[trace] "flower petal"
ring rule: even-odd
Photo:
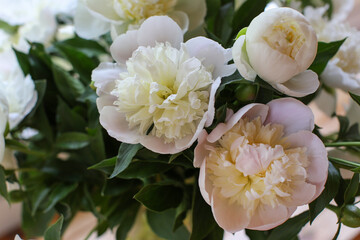
[[[260,205],[257,209],[254,215],[252,216],[251,221],[247,227],[248,229],[259,230],[263,231],[271,229],[281,224],[287,220],[292,214],[296,209],[296,207],[287,208],[286,206],[280,205],[274,208],[268,205]]]
[[[237,203],[230,204],[228,200],[221,196],[221,193],[216,189],[214,189],[211,199],[211,205],[214,217],[219,226],[225,230],[233,233],[243,229],[249,224],[249,220],[247,216],[247,210],[236,204]]]
[[[289,135],[286,140],[290,145],[290,147],[306,147],[307,151],[306,153],[308,157],[309,165],[306,170],[308,175],[307,176],[307,182],[316,185],[316,192],[314,195],[314,199],[319,196],[325,184],[327,178],[328,170],[328,165],[327,152],[323,143],[316,135],[308,131],[299,131],[299,132]]]
[[[75,30],[77,34],[81,37],[86,39],[90,39],[98,37],[106,33],[110,30],[110,23],[105,21],[102,19],[93,15],[81,1],[78,1],[78,4],[74,19]]]
[[[268,107],[267,105],[259,104],[249,104],[242,108],[230,117],[225,123],[221,123],[217,125],[217,126],[209,135],[207,139],[211,143],[215,142],[220,139],[222,135],[223,135],[233,127],[242,117],[246,116],[252,119],[257,116],[261,116],[262,120],[265,120],[266,114],[267,116]]]
[[[249,60],[246,50],[246,47],[244,46],[245,40],[245,35],[242,35],[236,40],[232,49],[232,57],[233,55],[234,62],[240,74],[247,80],[254,81],[257,75],[255,71],[251,66]]]
[[[175,7],[175,10],[184,12],[188,15],[189,21],[189,30],[192,30],[201,25],[204,21],[204,20],[206,13],[206,1],[204,0],[199,0],[195,1],[191,0],[178,0],[178,1]]]
[[[114,1],[112,0],[85,0],[85,3],[86,5],[90,10],[95,12],[101,15],[107,19],[116,21],[121,19],[120,18],[119,15],[115,12],[114,7]]]
[[[199,135],[198,139],[198,143],[194,151],[194,161],[193,163],[194,167],[199,168],[202,164],[205,158],[208,154],[208,151],[205,146],[207,143],[206,138],[209,136],[204,128]]]
[[[200,170],[198,182],[200,191],[205,201],[211,206],[210,197],[211,196],[213,191],[213,187],[211,181],[207,176],[206,171],[206,161],[203,161],[202,166],[201,164]]]
[[[170,18],[166,16],[153,16],[144,21],[140,27],[138,31],[138,42],[140,46],[155,46],[156,42],[168,42],[174,47],[179,49],[180,45],[183,41],[183,34],[181,29],[175,21]]]
[[[114,41],[111,45],[110,47],[110,51],[112,56],[117,62],[121,64],[125,64],[127,60],[131,57],[134,51],[139,47],[138,40],[138,31],[136,30],[130,30],[125,33],[126,34],[121,34],[120,36],[116,37]]]
[[[291,201],[291,202],[284,204],[287,206],[294,206],[294,207],[303,205],[309,203],[313,200],[317,190],[315,185],[307,183],[300,183],[298,184],[293,184],[292,186]]]
[[[320,84],[318,77],[316,73],[310,70],[307,70],[293,77],[289,80],[283,83],[278,83],[272,84],[273,87],[283,93],[290,96],[299,97],[303,97],[315,92],[318,88]]]
[[[209,127],[212,123],[214,119],[215,113],[215,95],[217,90],[220,85],[221,81],[221,78],[217,78],[213,83],[211,86],[209,103],[208,106],[207,117],[206,117],[207,119],[205,123],[205,127]]]
[[[284,126],[284,134],[287,135],[294,133],[301,130],[305,130],[312,131],[314,128],[314,116],[310,108],[298,100],[291,98],[283,98],[277,99],[272,101],[267,104],[269,107],[269,112],[265,124],[272,123],[280,124]]]
[[[168,14],[168,16],[172,18],[180,27],[181,28],[183,33],[185,34],[187,32],[189,25],[189,19],[187,14],[181,11],[174,11]]]
[[[185,43],[186,48],[190,55],[202,60],[202,64],[209,69],[213,69],[213,78],[228,76],[234,73],[236,69],[234,65],[226,65],[231,58],[231,53],[230,49],[225,49],[218,43],[210,39],[203,37],[196,37],[189,40]]]
[[[119,74],[124,71],[124,69],[118,65],[113,63],[107,62],[103,62],[105,63],[100,63],[100,65],[92,71],[92,75],[91,76],[93,82],[94,80],[94,85],[97,89],[97,93],[99,96],[105,93],[106,94],[110,94],[110,93],[113,89],[115,85],[115,80],[119,79]]]
[[[100,121],[101,125],[105,128],[110,136],[118,140],[119,141],[128,143],[133,144],[137,144],[141,138],[138,133],[136,129],[132,130],[129,129],[127,120],[126,119],[125,115],[117,111],[115,106],[106,106],[101,109],[100,114]]]

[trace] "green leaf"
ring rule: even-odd
[[[331,43],[319,42],[318,45],[317,54],[315,59],[311,66],[308,68],[318,74],[320,76],[327,64],[330,59],[335,56],[337,52],[343,43],[346,39],[347,38],[344,39],[339,41],[329,42]]]
[[[0,195],[4,197],[8,202],[10,205],[10,201],[9,196],[7,190],[6,181],[5,172],[4,168],[0,165]]]
[[[86,134],[77,132],[66,132],[68,133],[63,133],[58,136],[55,143],[55,147],[60,148],[58,149],[73,150],[80,149],[85,147],[89,145],[91,140],[90,136]]]
[[[349,92],[349,94],[354,101],[359,105],[360,105],[360,96],[354,94]]]
[[[139,209],[140,205],[138,204],[133,204],[131,207],[127,208],[127,209],[118,228],[116,232],[116,240],[125,240],[127,237],[128,233],[133,225],[136,219],[137,213]]]
[[[57,43],[59,44],[69,46],[70,46],[84,53],[88,56],[90,57],[95,56],[101,54],[107,53],[107,52],[103,46],[102,46],[97,42],[92,40],[84,39],[81,38],[77,36],[73,37],[75,38],[68,39],[64,41],[60,42]]]
[[[51,210],[59,201],[63,199],[77,188],[78,184],[76,183],[68,185],[61,184],[57,184],[53,187],[48,199],[47,203],[46,203],[44,212],[47,212]]]
[[[212,231],[216,224],[215,220],[214,220],[211,208],[204,200],[197,185],[196,186],[194,190],[193,202],[192,213],[192,227],[193,227],[191,235],[190,240],[201,240],[204,238]]]
[[[306,211],[286,221],[286,222],[272,230],[267,240],[288,240],[293,238],[297,236],[297,235],[303,227],[309,220],[309,213],[310,212]]]
[[[106,172],[107,172],[108,169],[111,168],[111,171],[114,166],[115,166],[117,157],[113,157],[113,158],[106,159],[96,164],[89,167],[88,169],[91,169],[102,170]]]
[[[46,229],[48,225],[53,218],[55,212],[56,211],[52,210],[46,213],[38,212],[33,216],[32,216],[30,211],[26,202],[23,202],[22,209],[22,225],[21,229],[24,231],[26,236],[31,239],[32,238],[38,236],[43,236]]]
[[[162,163],[158,162],[138,161],[137,161],[130,163],[130,164],[124,171],[117,175],[117,177],[127,179],[137,178],[140,179],[144,179],[153,175],[158,174],[159,174],[168,170],[173,167],[171,164]]]
[[[359,184],[359,173],[354,173],[352,178],[345,192],[344,199],[345,204],[352,203],[354,201],[354,197],[355,197],[358,190]]]
[[[133,158],[136,154],[142,147],[142,145],[140,144],[132,144],[122,143],[120,146],[118,153],[117,159],[116,160],[116,164],[113,172],[110,177],[110,178],[114,178],[128,167]]]
[[[45,188],[45,186],[40,186],[39,189],[38,189],[33,192],[31,197],[32,207],[31,215],[34,217],[41,203],[48,195],[51,189],[49,188]]]
[[[52,68],[53,72],[53,75],[55,83],[61,95],[65,100],[71,104],[75,103],[77,98],[81,96],[85,91],[85,88],[83,84],[77,79],[73,77],[67,72],[59,67],[55,65],[54,64]]]
[[[247,229],[246,230],[246,235],[252,240],[265,240],[267,239],[266,234],[266,232],[253,230]]]
[[[62,215],[56,222],[56,223],[49,227],[46,231],[44,236],[44,240],[61,240],[61,232],[63,221],[64,219]]]
[[[346,205],[343,210],[342,212],[342,216],[340,220],[343,224],[349,227],[355,228],[360,227],[360,209],[357,207],[353,205]]]
[[[28,56],[24,53],[19,51],[14,48],[13,47],[13,51],[14,51],[17,58],[17,60],[25,76],[29,74],[30,74],[31,68],[31,67]]]
[[[85,131],[87,124],[83,117],[78,113],[70,108],[61,98],[58,98],[58,103],[56,121],[57,121],[58,129],[59,132],[80,132]]]
[[[341,176],[340,175],[339,171],[335,168],[331,162],[329,162],[328,175],[327,182],[326,180],[325,188],[319,197],[309,204],[310,221],[310,225],[318,215],[330,202],[336,195],[339,189]]]
[[[148,223],[153,231],[160,237],[169,240],[182,240],[189,239],[190,234],[189,233],[185,226],[182,226],[178,228],[175,232],[172,231],[175,217],[175,209],[169,209],[167,210],[159,213],[148,210],[146,212]]]
[[[340,126],[339,133],[338,131],[338,136],[336,141],[340,141],[339,140],[343,139],[343,138],[346,134],[350,124],[349,119],[346,117],[337,115],[338,121],[339,119]]]
[[[159,212],[166,210],[170,208],[176,208],[180,203],[182,199],[183,195],[182,188],[175,186],[171,184],[163,184],[158,183],[154,184],[151,184],[144,187],[133,197],[141,203],[146,207],[151,210]]]
[[[241,29],[238,33],[235,39],[236,41],[240,36],[245,35],[246,35],[247,29],[247,27],[245,27]]]
[[[0,29],[4,31],[10,35],[15,35],[17,33],[19,26],[20,25],[11,25],[6,22],[2,20],[0,20]]]

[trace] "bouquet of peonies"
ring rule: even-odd
[[[128,233],[143,215],[153,233],[146,236],[137,235],[132,239],[156,239],[183,240],[222,239],[224,231],[234,233],[245,229],[249,239],[294,239],[306,223],[312,223],[325,207],[337,214],[339,227],[334,238],[339,235],[341,226],[360,227],[360,210],[355,204],[359,195],[360,151],[360,137],[357,120],[345,111],[339,113],[331,103],[341,94],[347,97],[347,108],[360,109],[360,31],[345,22],[354,2],[336,0],[311,1],[223,0],[71,0],[55,3],[50,0],[0,0],[0,23],[0,129],[4,137],[0,139],[0,193],[9,203],[22,202],[22,228],[26,237],[45,236],[46,240],[58,239],[79,211],[90,211],[97,219],[97,226],[88,233],[101,235],[109,229],[114,231],[117,239],[130,239]],[[316,107],[337,120],[338,128],[330,133],[316,124],[313,111]],[[308,210],[294,216],[297,207],[308,204]],[[334,156],[341,156],[348,151],[356,161]]]

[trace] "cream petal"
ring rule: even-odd
[[[219,226],[225,230],[233,233],[241,230],[246,228],[250,221],[247,216],[247,211],[239,205],[234,204],[230,204],[228,200],[222,197],[220,192],[215,188],[211,197],[211,205],[214,217]]]
[[[294,133],[301,130],[305,130],[312,131],[314,128],[314,116],[310,108],[298,100],[291,98],[283,98],[279,99],[273,100],[267,104],[269,107],[269,112],[265,124],[272,123],[279,124],[284,126],[284,134],[287,135]]]
[[[210,179],[207,177],[206,170],[206,161],[203,161],[202,166],[201,164],[200,170],[198,182],[200,191],[206,203],[210,204],[211,206],[210,197],[212,194],[213,190],[213,186]]]
[[[213,83],[211,86],[209,102],[208,106],[207,117],[205,124],[205,127],[209,127],[212,123],[214,119],[215,113],[215,95],[217,90],[220,85],[221,81],[221,78],[217,78]]]
[[[105,21],[91,13],[83,4],[81,1],[78,1],[78,4],[76,12],[74,18],[75,31],[79,36],[83,38],[88,39],[96,38],[110,31],[110,23]]]
[[[293,77],[289,80],[283,83],[272,84],[273,87],[283,93],[289,96],[299,97],[303,97],[313,93],[317,90],[320,84],[318,77],[316,73],[310,70],[307,70]]]
[[[107,19],[116,21],[121,19],[117,13],[115,12],[114,5],[114,1],[112,0],[85,0],[85,3],[88,8],[93,11],[101,15]]]
[[[185,34],[187,32],[189,25],[189,19],[187,14],[181,11],[174,11],[168,14],[168,16],[172,18],[180,27],[181,28],[183,33]]]
[[[140,46],[155,46],[156,42],[170,42],[171,46],[179,49],[180,45],[183,41],[183,36],[182,31],[175,21],[170,18],[166,16],[153,16],[144,21],[140,27],[138,31],[138,42]]]
[[[210,143],[216,142],[218,140],[238,122],[242,117],[246,116],[250,118],[251,119],[257,116],[262,116],[262,120],[266,115],[268,110],[268,106],[263,104],[248,104],[242,108],[234,114],[224,123],[219,123],[216,127],[209,135],[207,139]]]
[[[155,136],[149,135],[145,136],[142,136],[140,140],[140,142],[143,146],[152,151],[157,153],[164,154],[174,154],[182,151],[186,149],[186,147],[181,148],[177,148],[175,144],[176,143],[165,143],[164,139]]]
[[[110,136],[118,140],[118,141],[125,142],[131,144],[137,144],[141,138],[142,136],[139,135],[136,129],[133,130],[129,129],[127,120],[126,119],[125,115],[121,113],[116,110],[116,107],[112,106],[104,106],[100,112],[100,121],[101,125],[105,128]]]
[[[96,101],[97,107],[99,112],[101,111],[103,107],[108,106],[113,106],[113,104],[117,99],[116,97],[111,95],[105,94],[104,95],[97,98]]]
[[[225,49],[218,43],[210,39],[203,37],[196,37],[189,40],[185,43],[186,48],[190,55],[202,60],[202,64],[209,69],[213,69],[213,78],[228,76],[234,73],[236,69],[234,65],[226,65],[230,59],[231,53],[230,49]]]
[[[92,75],[91,76],[93,82],[94,80],[94,85],[97,89],[97,94],[100,95],[104,93],[109,94],[114,88],[115,80],[119,79],[119,74],[124,71],[125,71],[125,69],[116,64],[108,62],[103,62],[105,63],[100,63],[100,64],[97,68],[92,71]]]
[[[316,185],[317,190],[314,196],[315,199],[321,192],[325,184],[327,178],[328,170],[328,165],[327,152],[325,147],[322,141],[314,134],[308,131],[300,131],[290,135],[286,138],[286,142],[292,147],[306,147],[307,150],[306,153],[308,157],[309,165],[306,169],[308,175],[306,181],[309,183]]]
[[[199,0],[195,1],[191,0],[178,0],[177,5],[176,3],[175,10],[176,10],[184,12],[188,15],[189,21],[189,30],[192,30],[196,28],[201,25],[204,21],[204,20],[206,13],[206,1],[204,0]]]
[[[38,95],[36,91],[34,91],[33,95],[29,102],[27,104],[25,108],[22,112],[16,113],[9,113],[9,125],[10,129],[12,129],[18,125],[25,117],[28,113],[29,114],[36,104],[37,103]],[[30,76],[28,76],[26,77],[31,79]]]
[[[139,47],[138,40],[138,30],[130,30],[125,33],[126,34],[121,34],[120,36],[116,37],[113,43],[111,44],[110,49],[111,54],[113,58],[114,59],[120,64],[125,64],[127,60],[131,57],[134,51]]]
[[[257,74],[256,74],[255,70],[251,67],[246,50],[246,48],[244,48],[245,36],[246,35],[241,35],[235,42],[232,49],[232,54],[234,61],[235,64],[239,72],[246,80],[253,81],[255,80]]]
[[[252,215],[251,221],[248,226],[248,229],[265,231],[273,228],[281,224],[287,220],[292,214],[296,209],[296,207],[291,207],[289,208],[285,206],[281,205],[278,206],[274,208],[268,205],[262,205],[257,208],[257,209],[253,216]]]

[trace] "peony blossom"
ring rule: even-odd
[[[5,147],[4,134],[6,127],[8,119],[8,104],[6,99],[3,93],[0,90],[0,162],[3,160],[5,151]]]
[[[352,27],[345,21],[353,4],[353,1],[346,0],[348,1],[334,1],[334,12],[330,21],[326,16],[326,13],[328,6],[318,8],[306,7],[304,13],[305,15],[314,28],[318,36],[319,41],[327,42],[338,41],[347,38],[335,56],[330,61],[321,75],[321,79],[329,86],[342,89],[346,91],[349,91],[359,95],[360,93],[360,79],[358,75],[360,72],[360,32],[356,28]]]
[[[23,119],[32,109],[35,105],[37,100],[37,94],[34,83],[30,76],[24,76],[23,72],[18,64],[14,52],[10,51],[0,52],[0,88],[5,97],[6,97],[9,108],[9,122],[10,128],[13,128],[19,124]]]
[[[318,76],[312,71],[307,70],[315,58],[317,50],[317,40],[315,32],[305,18],[305,17],[298,12],[290,8],[274,8],[262,13],[253,20],[247,29],[246,34],[239,37],[236,41],[233,47],[233,55],[234,61],[241,75],[246,79],[251,81],[255,80],[257,75],[269,83],[277,90],[290,96],[301,97],[315,92],[319,86]]]
[[[87,39],[94,38],[111,31],[113,38],[129,30],[138,29],[144,20],[152,16],[161,15],[167,15],[177,22],[184,32],[188,30],[193,30],[200,26],[203,22],[206,14],[206,5],[205,0],[198,0],[194,1],[188,0],[79,0],[77,9],[74,20],[77,34],[82,37]]]
[[[227,116],[226,122],[220,124],[209,134],[204,130],[199,137],[198,144],[195,150],[194,167],[200,167],[199,185],[202,196],[211,207],[216,221],[225,230],[229,232],[236,232],[242,229],[267,230],[275,227],[286,221],[292,214],[298,206],[309,203],[319,196],[323,189],[327,178],[328,163],[326,150],[321,140],[311,132],[314,127],[314,117],[311,109],[299,101],[291,98],[283,98],[271,101],[267,104],[251,104],[244,107],[234,114]]]
[[[230,75],[235,71],[235,67],[227,64],[231,57],[231,51],[223,48],[217,43],[209,39],[202,37],[193,38],[184,43],[181,29],[172,19],[166,16],[154,16],[144,21],[138,30],[132,30],[116,38],[110,49],[116,63],[103,63],[93,71],[92,78],[97,88],[98,99],[97,104],[100,115],[100,122],[110,135],[120,141],[132,144],[140,143],[150,150],[160,153],[174,153],[179,152],[191,146],[203,128],[211,124],[214,116],[214,95],[220,83],[221,77]]]

